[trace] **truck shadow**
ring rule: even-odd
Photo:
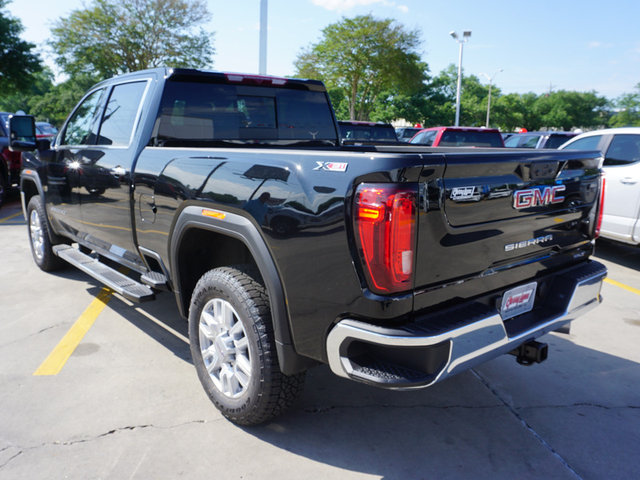
[[[640,247],[629,245],[605,239],[598,239],[596,245],[595,258],[601,258],[605,260],[613,262],[619,265],[640,271]]]
[[[188,340],[188,323],[180,317],[175,301],[175,295],[170,292],[156,292],[156,297],[154,301],[135,304],[115,294],[106,307],[111,309],[171,352],[177,357],[192,365],[192,360]],[[88,282],[91,286],[86,289],[92,296],[96,297],[104,287],[101,283],[76,269],[68,268],[51,274],[63,278],[83,282]]]
[[[170,292],[156,292],[156,301],[133,304],[119,297],[111,300],[107,305],[135,326],[175,355],[175,356],[192,365],[192,361],[188,339],[188,326],[186,321],[181,318],[175,303],[175,295]]]
[[[639,478],[640,466],[631,462],[638,439],[640,369],[635,362],[580,346],[563,336],[548,335],[551,356],[544,364],[525,369],[516,364],[513,357],[504,356],[425,390],[409,392],[384,391],[337,378],[324,366],[308,372],[306,390],[301,402],[288,414],[266,426],[245,429],[246,433],[298,456],[345,470],[389,478],[572,478],[572,474],[557,457],[562,457],[582,478]]]

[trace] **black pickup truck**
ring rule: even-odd
[[[132,301],[153,300],[156,289],[174,292],[180,314],[188,321],[191,350],[197,373],[209,397],[226,417],[239,424],[257,424],[280,414],[299,394],[307,368],[327,363],[335,374],[371,385],[396,389],[425,387],[501,354],[512,353],[524,364],[543,361],[548,350],[534,339],[566,326],[579,315],[598,305],[605,267],[590,258],[602,211],[600,156],[599,152],[436,148],[407,145],[341,145],[336,120],[323,84],[316,81],[218,73],[183,69],[157,69],[123,75],[98,84],[87,93],[62,127],[54,147],[34,137],[32,117],[14,116],[10,121],[12,148],[25,152],[20,188],[33,258],[45,272],[69,262]]]

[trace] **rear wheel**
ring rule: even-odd
[[[49,272],[62,268],[65,262],[55,255],[52,250],[51,233],[43,205],[40,196],[36,195],[30,199],[27,209],[27,221],[31,250],[35,262],[41,270]]]
[[[262,423],[280,414],[290,406],[301,392],[304,380],[304,373],[289,376],[282,373],[279,368],[275,346],[268,298],[264,287],[245,272],[235,268],[223,267],[208,271],[199,281],[193,293],[189,315],[189,333],[192,357],[201,383],[211,400],[226,418],[240,425],[253,425]]]

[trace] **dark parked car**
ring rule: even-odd
[[[518,148],[545,148],[556,149],[561,145],[573,137],[578,133],[561,131],[538,131],[536,132],[530,132],[515,134],[505,140],[505,147]]]
[[[36,135],[38,139],[47,139],[52,141],[56,138],[58,131],[56,127],[47,122],[36,122]]]
[[[504,142],[498,129],[493,129],[474,127],[430,127],[432,128],[423,129],[410,140],[410,144],[415,144],[435,147],[440,146],[484,147],[504,147]]]
[[[419,132],[423,128],[419,127],[397,127],[395,130],[398,140],[402,142],[409,142],[414,135]]]
[[[397,143],[398,139],[395,131],[392,125],[383,123],[355,121],[338,121],[341,139],[345,142],[353,144],[354,143]]]

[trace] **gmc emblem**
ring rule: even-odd
[[[566,189],[566,185],[557,185],[552,187],[534,188],[516,191],[514,194],[514,200],[513,205],[515,209],[520,209],[553,204],[562,203],[566,199],[558,194]]]

